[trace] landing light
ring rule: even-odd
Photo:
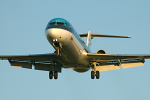
[[[57,39],[53,39],[53,41],[57,41]]]

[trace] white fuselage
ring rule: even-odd
[[[63,64],[64,67],[71,68],[89,68],[89,62],[88,62],[86,53],[85,49],[81,44],[77,38],[75,37],[74,33],[72,33],[66,30],[58,28],[51,28],[46,30],[46,36],[51,45],[55,48],[56,51],[59,48],[53,44],[55,43],[59,43],[60,52],[62,60],[63,61],[59,61]]]

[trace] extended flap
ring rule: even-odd
[[[61,66],[57,66],[50,64],[45,64],[37,63],[32,64],[35,66],[35,70],[39,70],[48,71],[56,71],[61,72]]]
[[[137,63],[124,63],[120,64],[122,65],[122,68],[129,68],[133,67],[144,66],[144,63],[140,62],[135,62]]]
[[[32,64],[27,62],[15,61],[9,61],[9,62],[11,65],[12,66],[16,67],[25,68],[32,69]]]
[[[104,71],[115,70],[119,70],[121,68],[119,66],[115,65],[104,65],[102,66],[96,66],[96,71],[100,71],[100,72]]]

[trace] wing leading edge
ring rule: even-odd
[[[16,55],[12,56],[14,55],[8,56],[0,56],[0,60],[27,60],[40,61],[46,61],[53,60],[57,60],[57,57],[55,53],[51,53],[47,54],[40,54],[26,55]]]
[[[92,59],[97,61],[108,60],[116,60],[120,59],[118,60],[129,59],[134,59],[139,58],[146,59],[150,59],[150,55],[127,55],[123,54],[125,55],[119,54],[99,54],[91,53],[87,53],[88,58],[92,60]]]

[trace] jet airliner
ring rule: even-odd
[[[93,34],[89,29],[88,33],[84,34],[77,34],[73,27],[67,20],[60,18],[55,18],[51,20],[50,20],[47,25],[45,30],[45,34],[48,41],[54,48],[56,50],[52,53],[42,54],[21,55],[5,55],[0,56],[1,61],[2,60],[8,60],[11,65],[12,66],[30,69],[32,69],[34,65],[34,70],[38,70],[49,71],[49,78],[52,79],[57,79],[58,77],[58,72],[61,73],[62,68],[70,68],[77,72],[81,73],[86,72],[92,69],[91,74],[91,79],[95,79],[93,78],[99,79],[100,77],[100,72],[105,71],[113,70],[117,70],[121,68],[119,67],[122,66],[122,68],[128,68],[132,67],[143,66],[145,61],[145,59],[150,59],[150,55],[135,55],[115,54],[107,54],[106,50],[100,49],[95,53],[91,53],[90,49],[91,41],[94,37],[100,37],[121,38],[131,38],[127,36],[103,35],[105,34]],[[83,40],[82,37],[87,37],[87,39],[86,44]]]

